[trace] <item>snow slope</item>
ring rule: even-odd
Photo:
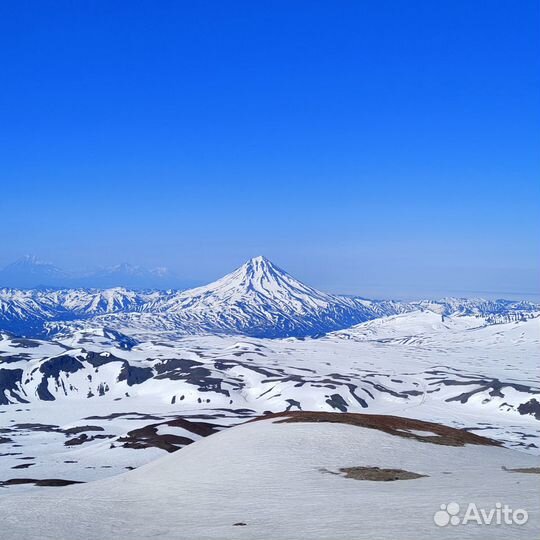
[[[479,317],[443,317],[431,311],[419,311],[370,321],[317,339],[262,339],[216,336],[190,336],[173,339],[156,332],[142,342],[107,328],[72,333],[54,341],[21,339],[5,334],[0,341],[0,420],[3,426],[0,467],[0,482],[30,476],[41,479],[51,476],[81,480],[101,478],[147,462],[171,449],[185,446],[186,440],[162,440],[153,433],[174,435],[182,419],[226,427],[267,411],[302,410],[382,413],[436,421],[501,440],[506,446],[535,454],[540,453],[540,383],[537,378],[540,361],[540,318],[486,326]]]
[[[540,532],[540,498],[537,475],[507,470],[539,467],[538,458],[503,448],[473,444],[454,446],[421,442],[404,428],[407,437],[364,427],[334,423],[279,423],[275,420],[264,420],[242,425],[200,440],[184,449],[131,472],[110,479],[61,488],[41,488],[41,492],[0,498],[0,511],[3,516],[3,529],[11,540],[27,540],[31,538],[84,540],[121,539],[264,539],[364,539],[413,538],[417,539],[448,538],[535,538]],[[462,509],[471,501],[488,510],[500,503],[529,512],[527,524],[437,526],[432,519],[440,504],[458,503]],[[347,478],[341,469],[350,467],[374,467],[403,470],[423,475],[419,478],[394,481],[372,481]],[[427,425],[421,432],[433,435],[432,428]]]

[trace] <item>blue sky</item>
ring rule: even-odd
[[[537,24],[540,8],[537,1],[354,1],[330,2],[110,1],[20,1],[0,4],[0,48],[2,76],[0,91],[0,266],[28,252],[72,269],[126,261],[147,266],[167,266],[187,279],[211,280],[251,257],[262,253],[305,281],[329,291],[405,297],[448,294],[539,295],[540,216],[540,56]]]

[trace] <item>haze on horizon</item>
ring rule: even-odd
[[[187,281],[205,283],[226,274],[253,256],[263,254],[303,282],[327,291],[377,297],[415,298],[454,295],[539,299],[540,295],[540,183],[537,176],[540,169],[540,62],[536,24],[540,11],[537,1],[476,3],[460,2],[345,2],[335,5],[313,2],[258,4],[120,2],[108,3],[24,2],[0,5],[3,76],[1,137],[0,268],[29,253],[71,271],[127,262],[149,268],[164,266]]]

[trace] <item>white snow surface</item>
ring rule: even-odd
[[[471,538],[485,539],[536,538],[540,532],[540,495],[537,475],[512,472],[503,469],[539,467],[538,457],[502,448],[472,445],[453,447],[420,442],[357,426],[326,423],[301,423],[287,424],[264,420],[235,427],[198,441],[182,450],[126,474],[91,483],[60,488],[44,488],[40,491],[0,498],[1,525],[10,540],[48,539],[55,540],[150,539],[178,540],[233,539],[370,539],[410,538],[421,539]],[[499,503],[526,510],[530,517],[525,525],[468,525],[436,527],[433,514],[451,501],[464,507],[471,502],[489,510]],[[359,466],[402,469],[428,476],[411,480],[379,482],[345,478],[338,469]]]

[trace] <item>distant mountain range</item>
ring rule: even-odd
[[[50,263],[39,260],[36,256],[27,255],[8,265],[0,271],[0,286],[7,287],[30,288],[45,286],[62,286],[62,284],[66,284],[71,277],[68,272],[64,271]]]
[[[152,269],[147,269],[140,266],[124,263],[91,271],[77,273],[64,270],[50,263],[42,261],[31,255],[27,255],[8,265],[0,271],[0,287],[20,288],[24,289],[45,287],[66,288],[101,288],[124,287],[132,289],[156,289],[185,288],[195,284],[181,279],[173,274],[166,268],[161,267]]]
[[[264,257],[255,257],[233,272],[206,286],[184,291],[141,291],[124,288],[10,289],[0,289],[0,329],[27,336],[55,335],[90,329],[105,329],[139,335],[151,330],[185,335],[222,334],[272,338],[317,336],[349,327],[371,319],[418,310],[429,310],[441,316],[466,315],[481,317],[488,323],[505,322],[527,318],[539,312],[540,306],[529,302],[516,302],[504,300],[461,299],[409,302],[367,300],[359,297],[349,297],[327,294],[302,283]],[[33,261],[29,267],[44,266],[42,275],[48,274],[52,279],[59,273],[53,267]],[[118,272],[124,273],[126,268],[119,268]]]

